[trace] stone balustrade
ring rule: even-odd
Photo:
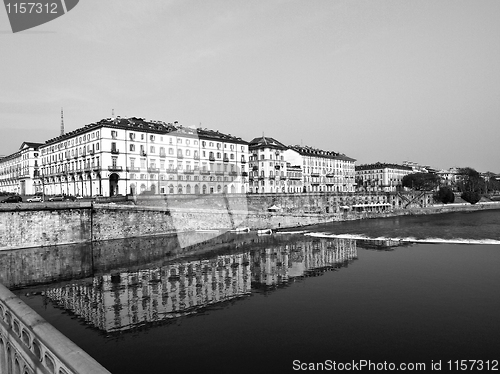
[[[0,283],[0,373],[45,374],[96,374],[109,372],[90,356],[43,319],[10,291]]]

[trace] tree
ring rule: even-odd
[[[402,185],[405,187],[410,188],[415,190],[424,191],[434,190],[439,184],[440,179],[438,175],[433,173],[412,173],[414,174],[409,174],[403,177],[402,181]]]
[[[455,200],[455,196],[451,188],[447,186],[441,186],[436,196],[436,200],[441,202],[445,204],[449,203],[453,203]]]
[[[458,171],[458,175],[460,175],[460,181],[458,184],[458,188],[462,193],[461,198],[469,203],[474,204],[478,202],[481,198],[481,194],[486,191],[486,182],[475,169],[468,167],[464,168],[460,168]]]
[[[461,198],[467,202],[468,202],[471,204],[475,204],[480,201],[481,197],[481,195],[479,192],[471,191],[466,191],[462,193]]]
[[[475,169],[468,167],[458,169],[458,175],[461,177],[458,183],[458,187],[459,191],[464,192],[476,192],[480,193],[486,190],[486,183],[480,175]]]

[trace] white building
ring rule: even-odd
[[[22,195],[31,195],[37,192],[42,192],[41,181],[38,175],[39,161],[39,148],[43,143],[23,142],[18,151],[10,155],[4,157],[0,159],[0,191],[5,192],[16,193]]]
[[[296,146],[289,146],[285,152],[285,160],[293,165],[300,165],[302,168],[302,182],[304,192],[354,192],[355,188],[355,160],[342,154],[331,151],[327,151],[305,146]]]
[[[356,166],[356,179],[358,183],[357,189],[363,189],[367,191],[387,191],[385,192],[395,191],[402,188],[402,180],[404,176],[415,172],[412,166],[408,166],[395,164],[381,163],[378,162],[373,164],[362,165]]]
[[[248,188],[247,171],[248,143],[239,138],[210,130],[189,128],[181,125],[156,121],[147,121],[141,118],[122,118],[118,117],[105,119],[47,141],[40,149],[42,183],[46,194],[60,194],[90,196],[100,195],[109,196],[120,194],[175,194],[228,193],[246,193]]]
[[[264,193],[287,192],[287,165],[284,156],[284,152],[287,148],[285,145],[273,138],[263,136],[259,138],[255,138],[249,143],[250,161],[250,173],[249,192],[254,193]]]

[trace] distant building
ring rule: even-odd
[[[431,170],[435,170],[430,167],[430,166],[418,164],[419,163],[408,161],[404,161],[403,164],[403,166],[407,166],[412,168],[413,173],[424,173],[431,172]]]
[[[41,156],[41,174],[45,193],[90,196],[100,195],[109,196],[120,194],[177,194],[246,193],[248,188],[247,171],[248,143],[240,138],[210,130],[189,128],[175,123],[167,123],[159,121],[148,121],[137,117],[125,118],[116,117],[102,120],[49,140],[40,148]]]
[[[288,149],[284,144],[273,138],[261,136],[263,137],[255,138],[249,143],[249,150],[250,154],[249,159],[250,165],[249,188],[249,192],[254,193],[266,193],[287,192],[287,164],[284,157],[284,152]]]
[[[459,181],[460,177],[458,174],[458,169],[456,168],[451,168],[447,170],[441,169],[435,173],[439,176],[441,185],[451,186],[449,187],[455,188],[458,181]]]
[[[35,194],[37,192],[42,192],[42,185],[39,176],[39,148],[43,143],[23,142],[18,151],[10,155],[0,158],[0,191],[27,195]]]
[[[299,165],[292,165],[287,162],[287,193],[298,193],[303,192],[303,182],[302,167]]]
[[[377,162],[373,164],[361,165],[356,166],[356,179],[358,184],[357,186],[358,190],[373,191],[387,191],[385,192],[395,191],[402,188],[402,180],[404,176],[414,173],[414,169],[410,166]]]
[[[355,159],[346,156],[342,154],[331,151],[322,150],[306,146],[301,146],[296,145],[287,147],[289,148],[285,153],[285,160],[293,165],[300,165],[302,168],[302,180],[304,192],[353,192],[355,189]]]

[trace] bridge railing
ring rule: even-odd
[[[61,374],[110,373],[105,368],[41,317],[3,285],[0,284],[0,373],[43,374]]]

